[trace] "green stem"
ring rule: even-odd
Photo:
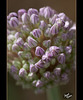
[[[63,100],[61,98],[60,91],[58,86],[51,88],[46,91],[47,93],[47,100]]]

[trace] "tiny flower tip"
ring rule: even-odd
[[[19,75],[20,77],[24,77],[27,73],[25,69],[23,68],[22,67],[19,71]]]
[[[35,29],[32,31],[32,35],[37,38],[39,38],[41,35],[41,30],[39,29]]]

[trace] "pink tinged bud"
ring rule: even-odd
[[[24,77],[27,73],[25,69],[23,68],[22,67],[19,71],[19,75],[20,77]]]
[[[30,72],[34,72],[33,73],[38,71],[37,67],[34,66],[36,65],[30,64]]]
[[[41,35],[42,34],[40,29],[35,29],[32,31],[32,35],[36,38],[39,38]]]
[[[9,22],[10,27],[12,27],[16,28],[17,27],[19,22],[17,18],[15,17],[11,17],[10,21]]]
[[[72,47],[70,46],[68,46],[64,49],[66,50],[66,54],[70,54],[72,51]]]
[[[37,24],[39,20],[39,19],[38,15],[34,14],[32,14],[30,18],[31,23],[33,24]]]
[[[28,38],[28,44],[32,49],[32,47],[36,47],[37,45],[37,41],[30,36]]]
[[[48,71],[44,73],[44,77],[48,79],[49,79],[51,75],[49,71]]]
[[[37,14],[38,16],[38,10],[33,8],[30,8],[28,11],[28,15],[31,16],[33,14]]]
[[[35,67],[40,68],[38,69],[44,68],[44,62],[41,60],[39,60],[36,64],[35,62]]]
[[[38,56],[43,56],[45,52],[44,49],[39,46],[37,46],[35,51],[35,55]]]
[[[51,28],[47,28],[45,32],[44,31],[44,35],[47,37],[50,37],[51,36],[50,29]]]
[[[36,84],[36,87],[42,87],[43,86],[43,82],[40,80],[38,80]]]
[[[43,46],[47,47],[46,48],[50,47],[51,43],[51,40],[47,40],[43,41]]]
[[[29,18],[30,17],[26,14],[28,13],[24,13],[22,16],[22,21],[23,23],[27,23]]]
[[[58,17],[64,21],[66,20],[66,15],[64,13],[60,13],[59,12]]]
[[[39,14],[40,16],[44,16],[44,11],[45,7],[39,9]]]
[[[56,20],[57,26],[58,24],[59,29],[65,25],[65,23],[62,19],[58,18]]]
[[[39,25],[40,29],[44,29],[46,27],[46,23],[42,20],[41,22],[40,20],[40,27]]]
[[[61,72],[61,68],[55,68],[53,72],[55,74],[53,75],[60,76]]]
[[[18,45],[17,44],[13,44],[12,46],[12,50],[15,51],[19,49]]]
[[[57,58],[59,63],[64,64],[66,59],[65,60],[65,56],[64,53],[62,53],[57,57],[59,58]]]
[[[58,18],[58,15],[56,14],[51,18],[49,19],[50,23],[54,24],[56,22],[56,18]]]
[[[21,9],[19,10],[18,11],[18,17],[21,18],[21,17],[25,12],[26,14],[26,10],[25,9]]]
[[[55,24],[50,28],[50,32],[53,37],[56,33],[57,35],[59,31],[58,26],[59,25]]]
[[[16,32],[15,34],[15,38],[18,39],[22,33],[20,32]]]
[[[70,25],[69,21],[66,21],[64,27],[62,27],[66,30],[69,30],[70,26]]]
[[[63,33],[61,37],[62,39],[62,41],[66,41],[68,37],[69,36],[65,33]]]
[[[29,50],[30,50],[30,48],[27,42],[25,42],[24,45],[24,49]]]
[[[12,17],[17,17],[17,13],[13,12],[9,14],[9,19]]]
[[[18,38],[16,42],[17,45],[19,46],[23,46],[24,42],[22,38]]]
[[[44,10],[44,16],[45,18],[49,18],[53,16],[54,12],[55,11],[50,8],[51,7],[46,7]]]
[[[51,46],[49,49],[49,51],[53,53],[54,56],[60,53],[60,51],[61,51],[59,47],[55,46]]]

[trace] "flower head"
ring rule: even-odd
[[[71,69],[75,69],[73,68],[75,61],[75,39],[76,25],[63,13],[58,13],[53,9],[51,7],[47,6],[48,7],[43,7],[38,10],[33,8],[29,8],[29,10],[21,9],[16,13],[17,12],[11,12],[7,17],[7,45],[8,59],[7,64],[8,62],[8,70],[13,77],[15,79],[20,82],[22,82],[23,87],[36,89],[34,90],[37,92],[41,92],[46,89],[48,88],[53,86],[53,84],[57,84],[59,85],[65,83],[67,83],[69,79]],[[26,81],[26,85],[25,83]]]

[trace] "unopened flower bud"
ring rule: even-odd
[[[19,75],[20,77],[24,77],[27,73],[25,69],[23,68],[22,67],[19,71]]]
[[[39,25],[40,29],[44,29],[46,26],[46,24],[43,19],[41,22],[40,20],[40,27]]]
[[[29,18],[30,17],[26,14],[28,13],[24,13],[22,16],[22,21],[23,23],[27,23],[27,22]]]
[[[57,60],[58,58],[58,62],[62,64],[65,63],[65,55],[66,54],[62,53],[58,56]]]
[[[54,72],[54,75],[59,76],[60,76],[61,72],[61,68],[55,68],[53,72]]]
[[[15,17],[11,17],[10,22],[9,20],[9,25],[12,27],[16,28],[17,27],[19,22],[17,18]]]
[[[43,46],[47,48],[50,47],[51,43],[51,40],[46,40],[44,41],[43,42]]]
[[[48,79],[49,79],[51,75],[49,71],[48,71],[44,73],[44,77]]]
[[[19,10],[18,11],[18,17],[21,18],[21,17],[25,12],[26,14],[26,10],[25,9],[21,9]]]
[[[36,84],[36,87],[42,87],[43,86],[43,82],[40,80],[38,80]]]
[[[32,24],[37,24],[39,20],[39,19],[38,15],[34,14],[32,14],[30,18]]]
[[[16,42],[16,44],[19,46],[21,46],[25,43],[24,42],[22,38],[18,38]]]
[[[37,41],[30,36],[28,38],[28,44],[32,49],[32,47],[36,47],[37,45]]]
[[[9,19],[12,17],[17,17],[17,13],[13,12],[9,14]]]
[[[33,14],[37,14],[38,16],[38,10],[33,8],[30,8],[28,11],[28,15],[31,16]]]
[[[30,72],[34,72],[33,73],[38,71],[37,67],[34,66],[36,65],[30,64]]]
[[[37,46],[35,52],[36,57],[37,56],[41,56],[44,55],[45,52],[44,49],[39,46]]]
[[[42,34],[40,29],[35,29],[31,32],[32,34],[35,38],[39,38],[41,35]]]
[[[70,54],[72,51],[72,47],[70,46],[68,46],[64,49],[66,50],[66,54]]]

